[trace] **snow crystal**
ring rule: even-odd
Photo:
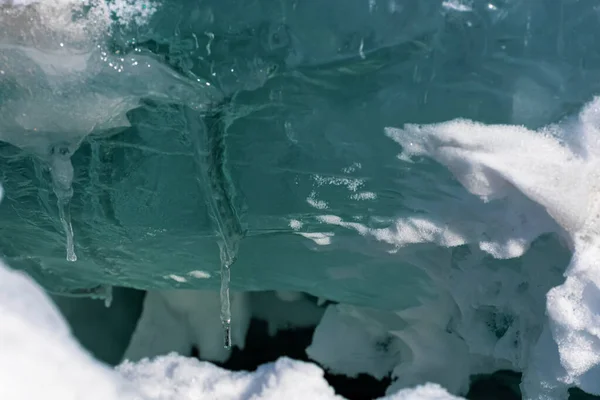
[[[334,400],[343,398],[336,396],[323,377],[323,371],[317,366],[284,358],[279,359],[276,363],[261,366],[254,373],[242,372],[230,372],[208,363],[172,354],[167,356],[159,357],[154,360],[143,360],[136,364],[126,362],[117,369],[126,379],[134,383],[148,400],[191,400],[214,399],[227,400],[248,399],[275,400],[286,399],[290,400],[297,399]]]
[[[144,359],[138,363],[125,362],[116,369],[120,374],[138,387],[147,400],[207,400],[211,399],[228,400],[307,400],[342,400],[326,382],[323,371],[316,365],[282,357],[278,361],[260,366],[255,372],[231,372],[204,362],[172,354],[151,360]],[[433,384],[426,384],[413,389],[406,389],[378,400],[459,400],[459,398],[450,395],[440,386]]]
[[[395,247],[403,247],[409,244],[433,242],[448,247],[455,246],[467,243],[467,241],[454,227],[419,217],[411,217],[404,219],[398,219],[395,224],[387,228],[382,228],[372,229],[363,224],[356,222],[348,222],[337,216],[333,215],[322,215],[317,217],[317,220],[326,224],[335,225],[354,230],[362,236],[370,236],[378,240],[389,244]]]

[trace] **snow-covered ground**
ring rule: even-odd
[[[272,363],[263,365],[253,372],[231,372],[209,363],[173,354],[132,362],[124,362],[114,370],[96,360],[77,343],[63,317],[41,288],[27,275],[0,264],[0,400],[195,400],[212,399],[227,400],[250,399],[254,400],[297,399],[331,400],[340,399],[324,378],[324,372],[316,365],[284,358]],[[450,395],[438,385],[428,384],[412,389],[404,389],[384,399],[390,400],[450,400],[459,398]]]

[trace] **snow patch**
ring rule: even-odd
[[[395,224],[387,228],[370,228],[363,224],[356,222],[347,222],[338,216],[332,215],[322,215],[317,217],[317,220],[322,223],[338,226],[354,230],[362,236],[369,236],[375,239],[389,244],[397,248],[411,244],[433,242],[443,246],[450,247],[461,245],[466,243],[467,241],[459,232],[452,227],[447,225],[443,225],[427,219],[418,217],[409,217],[405,219],[398,219]]]
[[[518,126],[486,125],[466,120],[458,120],[432,125],[405,125],[403,129],[386,128],[387,135],[401,145],[406,156],[429,156],[448,168],[465,188],[484,202],[508,201],[515,210],[524,205],[523,196],[547,214],[538,213],[520,238],[511,245],[515,248],[510,255],[519,255],[528,242],[551,227],[547,222],[548,216],[559,224],[553,231],[564,237],[574,254],[565,273],[565,282],[548,291],[546,306],[548,319],[526,365],[523,387],[525,397],[567,399],[567,387],[575,385],[592,394],[600,395],[600,380],[593,378],[600,368],[600,311],[598,304],[600,284],[600,172],[600,98],[596,98],[582,110],[577,119],[535,131]],[[486,248],[502,246],[491,237]],[[507,224],[516,222],[508,219]]]
[[[323,365],[333,373],[354,377],[362,373],[368,374],[380,379],[390,374],[393,369],[400,361],[400,345],[397,339],[388,334],[387,330],[376,324],[366,324],[365,320],[352,315],[352,311],[359,311],[356,307],[329,305],[314,334],[312,343],[306,350],[307,356]]]
[[[331,238],[335,235],[331,232],[298,232],[296,233],[306,238],[311,240],[318,245],[323,246],[332,244],[331,243]]]
[[[273,363],[262,365],[254,372],[231,372],[208,363],[172,354],[151,360],[146,359],[136,363],[125,362],[116,369],[121,375],[137,386],[146,400],[210,400],[214,399],[225,400],[343,400],[325,381],[323,371],[316,365],[289,359],[284,357]],[[417,388],[404,390],[378,400],[459,400],[459,398],[449,395],[440,385],[426,384]]]
[[[199,279],[209,279],[211,276],[211,274],[205,271],[197,270],[196,270],[188,273],[189,276]]]
[[[48,297],[34,281],[24,273],[10,270],[0,262],[0,355],[0,399],[29,400],[35,399],[66,400],[88,399],[93,400],[117,400],[134,399],[134,392],[107,367],[96,361],[72,339],[68,326]]]
[[[187,282],[187,279],[181,276],[175,275],[176,274],[171,274],[166,277],[180,283],[184,283]]]

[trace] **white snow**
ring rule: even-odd
[[[96,361],[80,347],[72,337],[66,323],[48,297],[34,281],[23,273],[10,270],[0,263],[0,365],[0,398],[4,400],[153,400],[295,400],[341,400],[323,378],[323,371],[315,365],[283,358],[274,363],[262,365],[256,372],[231,372],[207,363],[173,354],[136,362],[126,362],[117,367],[116,372]],[[386,400],[456,400],[439,387],[430,384],[414,389],[401,391]]]
[[[398,312],[383,311],[342,304],[330,305],[315,331],[311,345],[306,350],[308,356],[333,373],[354,377],[360,374],[367,374],[379,379],[391,375],[394,380],[387,390],[388,395],[428,382],[433,382],[442,385],[452,393],[466,393],[469,387],[470,374],[490,373],[506,365],[487,365],[475,366],[471,364],[476,358],[470,353],[467,345],[459,336],[448,331],[448,322],[456,307],[451,298],[443,297],[436,303],[426,303],[419,307]]]
[[[464,398],[450,395],[446,390],[437,384],[428,383],[426,384],[417,386],[414,388],[403,389],[393,394],[380,399],[378,400],[462,400]]]
[[[187,279],[184,277],[175,274],[171,274],[166,277],[168,278],[175,281],[179,283],[183,283],[187,282]]]
[[[389,375],[395,366],[401,361],[398,339],[388,334],[387,329],[383,329],[375,324],[370,324],[366,321],[351,314],[351,311],[358,311],[358,308],[351,308],[338,305],[329,305],[314,334],[312,343],[306,350],[307,355],[312,359],[327,367],[332,373],[355,377],[362,373],[381,379]]]
[[[316,244],[322,246],[331,245],[331,238],[334,236],[334,232],[295,232],[299,235],[311,240]]]
[[[188,275],[198,279],[207,279],[211,277],[211,274],[205,271],[197,270],[195,270],[188,273]]]
[[[348,222],[337,216],[333,215],[321,215],[316,217],[319,222],[355,230],[358,233],[363,236],[372,237],[378,240],[389,244],[397,248],[404,247],[410,244],[430,242],[434,242],[447,247],[455,246],[467,243],[467,239],[453,227],[423,218],[417,217],[411,217],[403,219],[398,219],[395,224],[387,228],[372,229],[363,224],[356,222]]]
[[[134,364],[126,362],[116,369],[128,380],[133,383],[148,400],[279,400],[343,400],[342,396],[337,396],[324,379],[322,370],[314,364],[296,361],[284,357],[273,363],[262,365],[254,372],[233,372],[225,370],[208,363],[172,354],[151,361],[146,359]],[[449,395],[443,388],[434,384],[427,384],[411,389],[405,389],[379,400],[459,400],[460,398]]]
[[[289,222],[289,226],[294,230],[298,230],[302,228],[303,224],[301,221],[295,219],[291,219]]]
[[[38,0],[1,0],[0,3],[2,5],[20,6],[24,6],[38,2]]]
[[[0,400],[78,400],[82,399],[101,400],[134,399],[133,392],[128,390],[125,382],[121,380],[108,368],[97,362],[72,339],[69,329],[63,318],[47,296],[29,277],[22,273],[10,270],[0,263]]]
[[[505,202],[518,214],[527,215],[529,222],[525,225],[516,225],[517,219],[505,220],[505,231],[515,230],[510,256],[522,254],[531,240],[543,232],[554,231],[563,236],[574,253],[565,274],[565,281],[547,292],[546,308],[548,319],[526,365],[523,388],[525,397],[529,399],[546,398],[567,399],[567,387],[575,385],[590,393],[600,394],[600,381],[596,378],[600,367],[600,214],[600,99],[596,98],[583,109],[578,118],[536,131],[517,126],[486,125],[465,120],[423,126],[407,125],[403,129],[387,128],[387,135],[402,145],[405,155],[426,155],[446,166],[469,192],[480,197],[483,202]],[[486,246],[481,247],[497,257],[493,248],[502,248],[503,238],[491,235]],[[535,203],[542,212],[532,213],[527,201]],[[557,222],[559,226],[552,228],[549,218]],[[526,212],[519,208],[529,207]]]

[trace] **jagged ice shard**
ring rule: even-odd
[[[271,376],[309,377],[322,398],[336,398],[316,368],[283,359],[250,375],[237,375],[174,356],[138,361],[175,351],[184,356],[196,347],[203,359],[223,363],[231,357],[231,346],[244,350],[252,319],[266,320],[271,337],[287,327],[316,327],[305,355],[333,374],[393,379],[387,389],[388,399],[416,399],[407,388],[432,382],[459,396],[468,394],[471,376],[507,369],[522,373],[521,392],[525,399],[567,399],[572,387],[600,396],[600,251],[599,244],[600,88],[599,7],[595,0],[342,0],[320,1],[204,0],[88,0],[0,1],[0,178],[2,185],[0,252],[5,263],[30,275],[50,293],[71,323],[90,322],[62,296],[101,298],[118,308],[120,287],[147,290],[137,317],[122,313],[131,331],[112,354],[120,379],[83,357],[65,332],[64,322],[39,294],[32,295],[41,309],[39,316],[10,301],[12,283],[32,294],[32,283],[0,266],[0,315],[14,327],[32,324],[57,332],[75,365],[86,365],[103,382],[108,398],[123,399],[121,377],[132,382],[143,398],[160,398],[148,381],[157,377],[173,400],[188,400],[171,387],[185,387],[191,398],[199,392],[189,376],[224,377],[240,383],[228,398],[243,398],[247,386]],[[425,386],[420,396],[452,399],[437,386]],[[0,381],[10,382],[10,367],[0,369]],[[260,398],[282,398],[282,392],[265,391]],[[179,367],[183,375],[169,376],[169,365]],[[2,330],[0,334],[19,336],[19,330]]]

